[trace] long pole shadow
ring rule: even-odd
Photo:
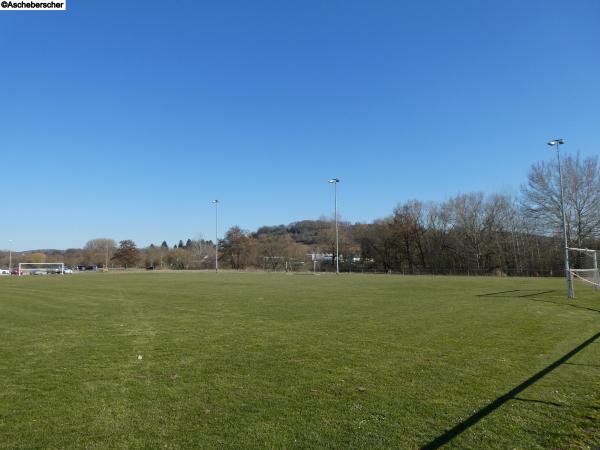
[[[544,291],[534,290],[528,290],[519,289],[515,290],[501,291],[482,294],[477,295],[477,297],[483,297],[506,298],[522,298],[533,297],[546,294],[555,292],[555,290],[548,290]]]
[[[498,398],[462,422],[458,424],[421,448],[423,450],[437,449],[446,444],[490,414],[510,400],[515,398],[519,394],[527,388],[566,362],[600,337],[600,331],[578,346],[542,370],[537,373],[522,383]]]
[[[549,405],[558,407],[562,407],[564,405],[554,402],[539,400],[516,397],[512,399],[518,401],[536,403]]]
[[[533,301],[544,302],[562,306],[566,306],[590,311],[600,313],[600,309],[597,309],[580,305],[570,302],[561,302],[539,298],[534,298],[542,295],[556,292],[555,290],[537,291],[517,289],[518,290],[513,290],[494,292],[476,295],[476,297],[483,298],[525,298]],[[518,293],[524,293],[522,294],[516,294]]]
[[[523,295],[518,296],[519,298],[523,298],[532,297],[545,294],[552,293],[555,291],[553,290],[548,290],[546,291],[541,291]]]
[[[561,303],[549,300],[540,299],[536,298],[532,298],[529,300],[540,302],[544,302],[553,304],[557,305],[566,306],[574,308],[587,310],[590,311],[600,313],[600,310],[584,306],[574,304],[570,303]]]
[[[507,294],[511,293],[520,292],[520,290],[516,289],[518,290],[511,290],[494,292],[490,293],[476,295],[479,297],[494,296],[496,296],[500,294]]]
[[[568,365],[579,366],[583,366],[587,367],[600,368],[600,365],[589,364],[577,363],[573,363],[567,362],[569,363],[564,363]]]

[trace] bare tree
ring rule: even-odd
[[[191,241],[189,246],[187,246],[187,249],[190,254],[191,259],[190,260],[191,266],[194,268],[207,268],[208,260],[209,260],[212,246],[210,242],[204,241],[201,234],[199,234],[197,239]]]
[[[116,249],[117,245],[113,239],[107,238],[97,238],[88,241],[83,248],[83,262],[87,265],[93,265],[104,266],[112,257]]]
[[[572,234],[578,247],[583,247],[587,240],[597,238],[600,234],[600,170],[598,162],[598,156],[586,158],[582,160],[578,152],[575,158],[569,156],[565,161],[566,202],[571,224],[573,228]]]
[[[399,242],[410,273],[415,273],[417,265],[423,269],[426,267],[424,238],[425,236],[425,217],[423,203],[417,200],[413,200],[397,207],[394,212],[393,221],[394,227],[398,236]]]
[[[367,227],[364,227],[357,236],[360,241],[361,253],[361,259],[364,261],[374,261],[376,267],[380,268],[387,272],[392,270],[400,265],[400,260],[398,244],[398,236],[394,229],[393,218],[386,218],[388,219],[377,220]]]
[[[245,268],[251,259],[252,251],[254,250],[253,241],[248,232],[235,225],[229,229],[226,233],[221,246],[224,258],[229,263],[231,268],[237,270]]]
[[[475,267],[479,272],[482,267],[482,261],[483,251],[482,247],[484,227],[485,226],[483,218],[484,206],[484,195],[480,193],[462,194],[448,201],[452,212],[453,231],[457,236],[456,241],[458,245],[460,254],[463,256],[463,261],[464,267],[468,270],[471,266],[471,262],[475,261]]]
[[[564,187],[565,211],[567,222],[568,240],[581,247],[590,239],[597,239],[600,235],[600,168],[597,156],[582,159],[578,153],[575,157],[570,155],[564,158],[563,183]],[[522,203],[523,210],[526,216],[533,219],[539,228],[537,231],[547,235],[560,233],[562,225],[562,215],[560,201],[560,188],[558,166],[555,161],[537,163],[532,166],[528,175],[528,182],[522,189],[523,198]]]
[[[264,235],[256,240],[257,254],[257,265],[270,270],[277,270],[283,268],[286,263],[292,262],[303,258],[307,251],[304,246],[293,241],[289,235],[277,236],[268,236]]]

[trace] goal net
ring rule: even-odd
[[[572,253],[572,259],[570,271],[574,277],[592,286],[597,290],[600,290],[600,272],[598,268],[598,251],[589,249],[569,248]]]
[[[64,263],[19,263],[19,275],[37,275],[60,274],[64,274]]]

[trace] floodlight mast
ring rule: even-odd
[[[556,139],[548,142],[548,145],[556,148],[557,159],[559,172],[561,208],[562,213],[563,229],[564,253],[564,265],[567,287],[567,294],[569,299],[575,298],[573,287],[573,278],[570,271],[567,227],[566,214],[564,200],[563,180],[560,156],[560,145],[564,145],[565,141],[564,139]]]
[[[9,240],[9,272],[13,271],[12,270],[12,246],[13,240]]]
[[[336,244],[336,274],[339,274],[339,229],[338,225],[337,202],[337,184],[341,181],[337,178],[329,179],[329,183],[334,185],[334,210],[335,222]]]
[[[218,205],[219,201],[220,200],[216,199],[211,202],[215,205],[215,271],[218,272],[218,219]]]

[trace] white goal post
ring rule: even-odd
[[[571,268],[569,270],[574,277],[593,286],[596,290],[600,290],[600,272],[598,266],[598,250],[575,248],[569,247],[568,250],[575,253],[575,260],[573,265],[580,266],[577,268]]]
[[[18,275],[38,275],[57,274],[64,275],[64,263],[19,263],[19,270]]]

